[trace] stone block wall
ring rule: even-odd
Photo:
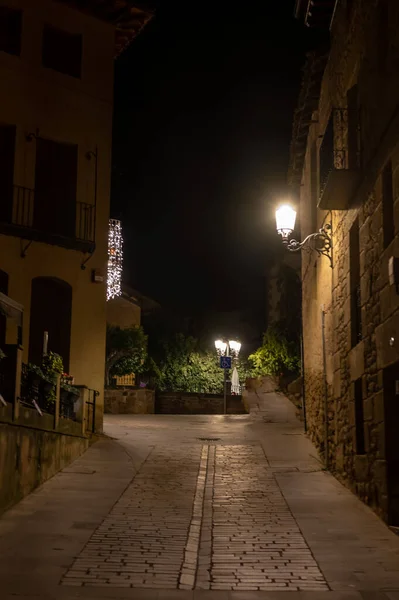
[[[22,426],[16,423],[0,422],[0,514],[12,506],[85,452],[89,444],[89,439],[82,436],[61,433],[53,430],[53,418],[45,414],[41,419],[40,427]],[[35,413],[25,408],[24,413],[27,422],[29,412]]]
[[[155,412],[158,414],[223,414],[224,408],[223,396],[212,394],[203,394],[171,392],[157,393],[156,397]],[[227,414],[243,414],[247,412],[241,396],[227,396]]]
[[[315,230],[309,216],[315,213],[310,203],[315,198],[311,156],[313,147],[319,151],[332,108],[347,108],[347,92],[357,84],[361,147],[361,162],[357,189],[347,210],[317,210],[316,230],[326,222],[332,222],[333,253],[333,269],[327,259],[314,253],[303,254],[302,276],[305,388],[306,415],[309,433],[331,470],[382,517],[388,519],[388,497],[385,416],[386,391],[383,385],[383,369],[397,362],[399,375],[399,296],[388,280],[388,261],[390,256],[399,256],[399,94],[397,71],[399,55],[399,3],[395,0],[353,0],[351,12],[347,10],[346,2],[338,2],[331,30],[331,50],[322,83],[318,109],[313,115],[309,131],[300,192],[300,210],[301,228],[308,233]],[[360,254],[360,295],[362,339],[352,347],[351,324],[354,317],[351,305],[350,230],[358,218]],[[390,224],[394,223],[394,240],[384,246],[383,195],[382,172],[389,159],[392,163],[394,205]],[[363,425],[356,421],[355,400],[355,385],[361,385],[363,417]],[[359,454],[356,445],[356,429],[363,426],[364,438],[364,453]],[[322,313],[324,313],[324,332],[322,326]]]
[[[154,414],[155,400],[155,392],[149,389],[143,388],[138,389],[134,388],[128,388],[124,389],[105,389],[105,401],[104,412],[110,414]]]

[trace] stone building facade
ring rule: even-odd
[[[303,237],[329,223],[332,228],[332,268],[328,258],[313,252],[302,255],[302,310],[304,341],[305,399],[308,430],[330,469],[392,526],[399,526],[399,327],[399,286],[390,284],[388,264],[391,257],[399,257],[399,5],[398,0],[339,0],[330,3],[304,0],[297,0],[296,13],[309,26],[324,28],[330,45],[308,56],[300,99],[294,120],[289,181],[299,200],[299,215]]]

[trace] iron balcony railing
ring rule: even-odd
[[[95,205],[83,202],[76,202],[74,206],[75,210],[68,215],[71,225],[68,232],[68,227],[63,221],[62,216],[59,211],[54,211],[52,214],[48,213],[45,219],[41,218],[36,209],[35,213],[35,200],[40,197],[41,192],[27,187],[15,185],[13,189],[13,197],[10,203],[10,209],[6,218],[7,225],[24,230],[22,232],[26,238],[34,237],[32,233],[51,235],[66,238],[73,242],[74,240],[78,242],[94,245],[95,241],[95,231],[96,209]],[[57,194],[55,190],[54,195],[54,201],[55,203]]]
[[[358,114],[348,109],[340,109],[336,108],[332,110],[320,149],[319,157],[320,161],[319,168],[319,183],[320,196],[321,198],[325,190],[330,173],[335,170],[355,170],[360,168],[360,126]]]

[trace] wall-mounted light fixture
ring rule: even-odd
[[[283,243],[288,251],[295,252],[301,250],[316,250],[319,255],[323,255],[328,257],[330,261],[330,265],[332,268],[332,250],[331,223],[326,223],[318,232],[310,234],[301,242],[294,239],[289,239],[295,227],[296,216],[296,212],[289,204],[283,204],[276,211],[276,224],[277,232],[281,235]]]

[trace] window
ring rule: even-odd
[[[353,10],[354,0],[346,0],[346,12],[348,21],[350,22],[352,16]]]
[[[0,310],[0,349],[4,349],[4,347],[6,340],[6,316]],[[8,296],[8,274],[0,269],[0,292]]]
[[[355,380],[355,419],[356,441],[356,454],[365,454],[365,447],[364,424],[364,413],[363,404],[362,383],[362,379]]]
[[[79,34],[71,34],[62,30],[46,25],[43,31],[42,60],[43,66],[77,78],[81,78],[82,46],[82,36]]]
[[[356,345],[361,341],[362,337],[361,308],[360,279],[360,253],[359,230],[359,224],[358,219],[356,219],[350,230],[350,282],[351,316],[351,344],[353,348]]]
[[[389,17],[390,19],[388,1],[386,0],[379,0],[378,6],[377,27],[376,26],[377,34],[377,46],[378,68],[381,75],[386,71],[387,65],[387,61],[389,52],[390,36],[391,35]]]
[[[36,158],[33,224],[34,229],[50,234],[60,235],[69,238],[75,238],[76,228],[76,196],[77,174],[77,145],[64,144],[49,140],[38,138],[36,144]]]
[[[0,51],[6,52],[13,55],[19,56],[21,52],[22,17],[22,11],[2,6],[0,8]]]
[[[12,125],[0,125],[0,222],[10,223],[12,215],[13,193],[14,165],[16,127]]]
[[[390,159],[383,170],[382,177],[382,200],[383,222],[383,229],[384,249],[388,246],[394,238],[394,209],[393,186],[393,180],[392,163]]]

